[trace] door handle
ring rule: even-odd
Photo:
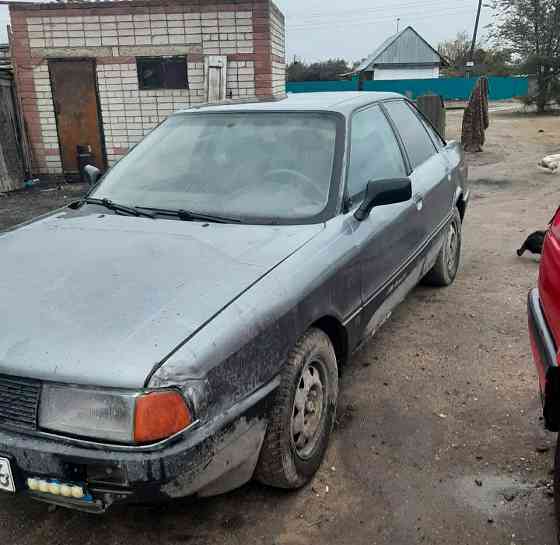
[[[413,200],[415,204],[418,211],[421,211],[423,208],[423,195],[419,194],[415,194],[413,198]]]

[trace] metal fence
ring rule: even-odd
[[[414,99],[421,95],[429,93],[440,95],[446,100],[468,100],[468,99],[478,78],[441,78],[437,79],[385,80],[363,81],[363,91],[379,91],[400,93]],[[527,95],[529,83],[527,77],[489,77],[489,84],[490,100],[505,100],[521,96]],[[295,93],[345,91],[359,91],[359,82],[355,79],[340,81],[321,81],[287,82],[287,92]]]

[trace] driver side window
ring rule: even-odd
[[[359,111],[352,116],[350,158],[347,177],[347,197],[354,197],[364,192],[369,181],[396,178],[406,177],[406,170],[402,154],[391,126],[378,105],[366,110]]]

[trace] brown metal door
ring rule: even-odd
[[[65,173],[78,173],[77,145],[89,147],[95,165],[101,169],[105,169],[105,159],[102,139],[96,88],[95,65],[93,60],[59,60],[49,62],[49,66],[62,160]]]

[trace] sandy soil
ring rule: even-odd
[[[544,226],[559,203],[560,176],[550,176],[535,170],[536,162],[547,153],[560,151],[560,117],[533,117],[518,112],[494,112],[484,153],[471,157],[472,201],[464,226],[464,255],[457,283],[445,290],[418,288],[344,371],[341,387],[339,422],[325,463],[313,484],[296,493],[271,491],[254,483],[221,498],[178,502],[164,507],[119,509],[101,518],[48,507],[19,497],[0,496],[0,541],[15,544],[190,544],[194,545],[263,543],[268,545],[339,544],[552,545],[556,541],[550,485],[555,436],[543,432],[526,327],[526,294],[535,282],[539,261],[534,257],[517,258],[515,251],[527,233]],[[40,211],[39,200],[52,207],[75,197],[74,188],[40,194],[37,189],[29,200],[22,194],[0,198],[0,224],[5,225]],[[457,134],[461,112],[449,113],[449,133]]]

